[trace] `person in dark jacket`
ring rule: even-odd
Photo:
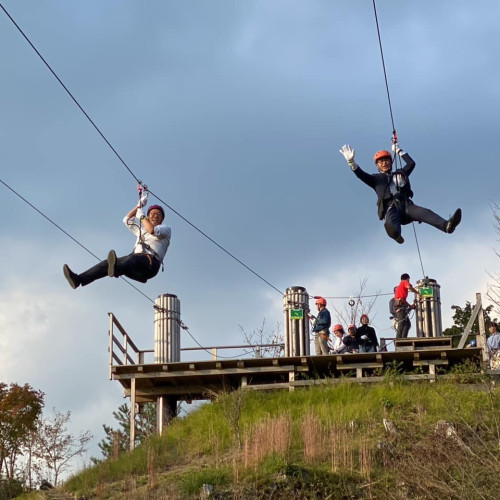
[[[379,344],[374,327],[369,326],[369,318],[367,314],[363,314],[360,319],[361,323],[361,327],[357,328],[356,335],[359,345],[359,353],[368,352],[377,352],[377,348]]]
[[[323,297],[317,297],[316,302],[318,313],[317,318],[309,314],[309,319],[314,319],[313,330],[316,355],[324,355],[329,354],[329,348],[328,344],[329,336],[329,329],[331,325],[331,317],[329,312],[326,308],[327,302]]]
[[[415,161],[395,143],[392,147],[393,151],[400,156],[405,163],[404,167],[393,172],[392,167],[393,160],[390,152],[384,150],[376,152],[373,158],[380,173],[374,174],[369,174],[362,170],[354,160],[355,150],[349,145],[344,145],[340,151],[357,177],[375,191],[378,199],[377,203],[379,220],[385,220],[385,228],[388,235],[400,244],[404,242],[401,232],[401,225],[405,225],[414,221],[427,223],[446,233],[452,234],[461,221],[462,214],[460,207],[447,221],[429,209],[418,206],[412,201],[413,193],[411,189],[409,177],[415,167]]]
[[[356,336],[356,329],[355,325],[349,325],[348,330],[348,334],[343,337],[343,342],[346,347],[345,352],[348,353],[359,353],[359,343]]]

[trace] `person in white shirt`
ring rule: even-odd
[[[164,209],[159,205],[150,205],[146,216],[142,210],[147,201],[147,196],[140,199],[140,203],[125,216],[123,222],[137,237],[135,245],[132,253],[123,257],[117,257],[114,250],[110,251],[107,259],[99,263],[81,274],[74,273],[66,263],[63,267],[64,276],[73,289],[87,285],[106,276],[115,277],[125,276],[136,281],[143,283],[157,275],[161,266],[169,246],[171,237],[171,228],[163,224],[165,217]]]

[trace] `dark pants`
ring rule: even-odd
[[[401,234],[401,225],[405,225],[414,221],[419,222],[423,222],[433,226],[442,231],[446,232],[447,221],[429,209],[418,206],[411,201],[402,199],[404,200],[394,200],[388,209],[385,216],[385,228],[388,235],[394,239],[398,238]]]
[[[397,327],[396,338],[407,338],[409,331],[411,327],[411,323],[409,317],[409,309],[406,307],[399,307],[396,313]]]
[[[125,276],[133,280],[145,283],[157,274],[161,266],[161,262],[153,256],[145,254],[133,253],[126,256],[117,258],[115,268],[115,272],[114,277]],[[87,285],[98,279],[108,276],[108,261],[106,260],[101,262],[79,275],[82,286]]]

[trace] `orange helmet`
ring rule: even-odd
[[[315,303],[318,304],[326,306],[327,304],[327,300],[322,297],[317,297],[317,299]]]
[[[333,328],[333,332],[339,331],[343,331],[343,329],[342,325],[338,324],[336,324]]]
[[[390,152],[386,150],[379,150],[381,151],[377,151],[374,156],[374,161],[375,163],[380,159],[389,157],[388,158],[392,160],[392,156]]]

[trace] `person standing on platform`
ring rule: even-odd
[[[374,327],[369,326],[369,318],[367,314],[363,314],[360,319],[361,321],[361,326],[357,329],[356,333],[356,337],[358,341],[359,345],[359,353],[377,352],[377,348],[379,344]]]
[[[327,307],[326,309],[327,301],[322,297],[317,297],[315,302],[317,307],[318,313],[317,318],[309,314],[309,319],[314,319],[313,328],[315,351],[316,349],[316,355],[324,355],[329,354],[329,348],[328,344],[329,336],[329,331],[331,324],[331,317]]]
[[[493,322],[489,328],[490,335],[487,340],[487,344],[488,352],[490,359],[490,368],[494,370],[500,369],[500,333],[498,329],[498,324]]]
[[[414,309],[414,305],[409,304],[407,300],[409,291],[419,295],[419,292],[410,283],[410,278],[409,274],[405,273],[401,275],[401,280],[399,284],[396,288],[394,297],[395,301],[395,306],[397,326],[396,338],[407,338],[411,326],[411,322],[409,318],[409,313],[411,309]]]

